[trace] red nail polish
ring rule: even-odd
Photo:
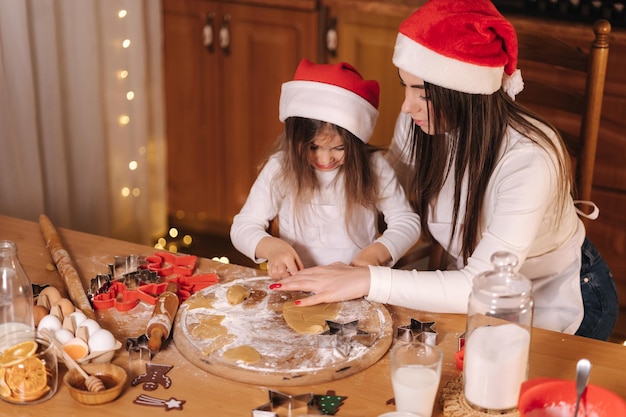
[[[269,286],[269,289],[277,289],[281,287],[283,285],[279,283],[274,283]]]
[[[295,302],[294,300],[294,305],[296,305],[296,306],[301,304],[301,300],[296,300]]]

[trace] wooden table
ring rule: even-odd
[[[101,406],[84,406],[74,401],[60,379],[58,393],[54,397],[40,405],[20,406],[0,401],[0,416],[44,415],[51,417],[94,416],[131,417],[145,413],[162,413],[165,409],[137,405],[132,402],[142,393],[165,400],[172,398],[185,401],[182,410],[170,410],[168,414],[200,415],[221,417],[250,416],[251,410],[267,402],[269,388],[289,394],[323,394],[330,390],[348,397],[336,415],[346,417],[373,417],[395,409],[386,402],[393,397],[391,385],[388,354],[370,368],[346,378],[312,386],[275,387],[245,384],[210,374],[195,367],[181,355],[172,342],[153,358],[153,363],[174,365],[168,375],[173,382],[169,390],[159,386],[155,391],[145,391],[142,385],[131,386],[130,382],[136,375],[131,374],[123,394],[114,402]],[[576,361],[583,357],[590,359],[593,365],[590,382],[609,389],[626,399],[626,348],[622,346],[534,328],[532,336],[530,378],[542,376],[566,379],[574,379]],[[85,284],[98,273],[107,273],[114,256],[149,255],[156,251],[150,247],[74,231],[58,228],[64,244]],[[53,260],[44,243],[38,223],[0,215],[0,240],[8,239],[16,242],[20,260],[32,283],[44,284],[48,283],[64,289],[63,282],[57,273],[45,269]],[[465,315],[434,314],[389,307],[395,326],[409,324],[411,318],[436,322],[435,329],[439,335],[438,345],[444,352],[444,363],[440,388],[460,374],[455,365],[454,358],[459,336],[465,330]],[[125,314],[113,309],[96,312],[101,326],[110,329],[122,343],[129,337],[139,336],[143,332],[153,307],[141,304]],[[223,264],[206,259],[198,259],[197,273],[215,272],[225,281],[247,276],[263,275],[262,271],[234,265]],[[116,355],[114,362],[130,371],[127,353],[123,347]],[[443,416],[441,406],[437,401],[433,416]],[[60,378],[66,371],[65,365],[60,365]]]

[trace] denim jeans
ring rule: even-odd
[[[619,307],[615,283],[609,267],[592,243],[586,237],[582,247],[582,262],[580,274],[580,282],[584,307],[584,318],[579,328],[575,334],[581,336],[602,340],[608,340],[614,328],[618,315]]]

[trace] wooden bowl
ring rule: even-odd
[[[81,366],[88,374],[97,376],[102,380],[105,385],[106,389],[98,392],[89,392],[85,386],[83,376],[75,369],[71,369],[65,374],[64,381],[72,397],[77,401],[83,404],[90,405],[98,405],[107,403],[116,399],[121,393],[125,385],[127,378],[127,374],[125,370],[119,366],[109,363],[88,363]]]

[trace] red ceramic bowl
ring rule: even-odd
[[[523,383],[520,392],[518,408],[520,412],[520,417],[557,417],[573,415],[576,398],[576,389],[574,381],[545,378],[536,378]],[[626,401],[616,394],[599,386],[589,385],[581,401],[581,408],[585,405],[587,412],[586,417],[607,417],[626,416]]]

